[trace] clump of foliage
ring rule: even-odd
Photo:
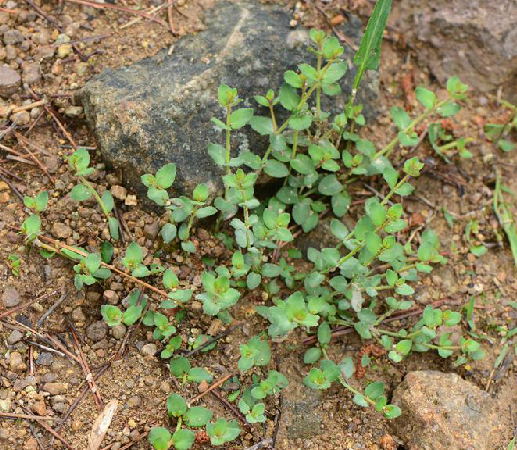
[[[508,109],[510,113],[506,122],[502,124],[494,123],[489,123],[485,125],[485,132],[488,138],[497,142],[498,147],[506,153],[515,149],[516,145],[511,139],[513,134],[517,129],[517,106],[501,99],[501,104]]]
[[[443,359],[456,355],[455,365],[482,358],[483,353],[477,340],[463,338],[457,343],[444,328],[460,324],[460,313],[427,307],[421,319],[411,328],[392,331],[381,327],[385,319],[412,306],[413,284],[421,274],[429,274],[435,264],[444,264],[437,235],[430,228],[424,231],[419,242],[398,240],[407,225],[401,200],[415,190],[412,183],[424,167],[417,157],[406,159],[398,170],[390,158],[398,146],[410,148],[418,144],[417,126],[428,118],[454,116],[468,88],[455,76],[447,84],[448,97],[440,102],[432,91],[422,87],[415,93],[425,112],[413,119],[401,108],[393,108],[390,114],[399,132],[383,149],[360,135],[359,130],[365,123],[361,105],[354,104],[364,71],[378,68],[383,30],[391,7],[391,0],[379,0],[354,61],[358,71],[345,110],[334,116],[322,109],[322,95],[341,96],[340,80],[349,68],[342,56],[344,50],[337,39],[315,29],[310,34],[315,64],[306,63],[284,73],[284,85],[255,98],[260,115],[252,108],[238,108],[241,101],[236,88],[223,85],[218,88],[218,101],[224,113],[223,121],[215,117],[212,122],[224,134],[224,145],[210,144],[207,152],[223,171],[224,194],[214,199],[205,183],[196,186],[191,197],[170,198],[168,191],[176,179],[176,165],[168,163],[156,173],[141,176],[149,199],[169,211],[169,221],[160,232],[165,244],[177,243],[188,254],[198,251],[190,236],[195,221],[218,214],[216,235],[234,252],[230,265],[209,265],[201,276],[202,290],[194,297],[203,304],[203,313],[231,323],[231,308],[248,292],[261,288],[268,302],[254,309],[267,323],[267,330],[240,346],[239,371],[244,372],[269,364],[271,358],[270,339],[280,343],[298,328],[317,336],[317,344],[305,351],[304,362],[312,366],[303,382],[312,389],[325,390],[336,382],[354,394],[354,402],[363,407],[373,407],[390,419],[401,414],[397,406],[388,404],[383,383],[371,382],[363,392],[349,380],[356,370],[351,358],[332,362],[327,353],[334,326],[352,326],[363,340],[375,339],[387,350],[390,360],[396,364],[415,352],[436,351]],[[170,372],[181,383],[211,382],[213,376],[202,367],[191,367],[189,359],[179,353],[183,342],[175,326],[194,293],[189,289],[180,289],[177,274],[158,265],[145,266],[143,250],[135,241],[128,246],[121,261],[127,273],[136,278],[159,277],[169,299],[152,307],[139,289],[130,293],[125,311],[109,304],[102,307],[102,315],[109,326],[134,324],[138,321],[153,329],[153,337],[164,344],[160,357],[169,361]],[[223,445],[240,435],[238,423],[221,418],[212,423],[212,412],[203,407],[189,407],[181,397],[173,393],[167,403],[170,418],[176,421],[175,433],[161,427],[152,429],[148,439],[155,449],[190,449],[195,435],[189,428],[205,426],[213,445]],[[338,243],[335,247],[308,250],[309,271],[297,274],[284,258],[278,258],[279,245],[293,241],[293,227],[310,233],[326,213],[334,215],[329,226]],[[252,385],[232,396],[250,424],[266,421],[265,399],[278,393],[289,384],[286,376],[272,369],[262,380],[254,374]],[[118,238],[118,223],[111,213],[115,203],[107,190],[100,196],[86,178],[92,171],[87,150],[79,149],[68,159],[80,182],[69,195],[80,202],[94,196],[105,214],[113,241]],[[104,241],[100,254],[68,250],[60,252],[76,261],[76,288],[105,280],[112,274],[106,266],[112,259],[113,244]],[[350,229],[341,222],[352,202],[349,185],[359,178],[377,176],[390,188],[385,196],[368,198],[355,225]],[[232,132],[247,126],[268,139],[269,144],[262,157],[248,150],[235,155],[232,149]],[[280,181],[281,186],[274,196],[262,201],[255,196],[255,185],[263,173]],[[23,224],[29,242],[41,231],[39,224]],[[448,139],[436,128],[433,143],[443,155],[446,149],[438,143]],[[283,124],[278,119],[280,107],[288,114]],[[175,320],[158,310],[176,311]],[[456,147],[466,156],[463,143],[455,142]]]

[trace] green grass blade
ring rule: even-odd
[[[359,49],[354,57],[354,64],[359,68],[355,77],[351,96],[348,103],[348,109],[353,106],[362,77],[366,69],[376,70],[379,66],[382,40],[383,34],[389,14],[391,10],[392,0],[378,0],[372,15],[369,20]]]
[[[377,70],[379,66],[382,40],[383,34],[392,4],[392,0],[378,0],[373,13],[369,20],[368,24],[359,49],[354,58],[354,63],[359,67],[359,71],[363,73],[365,69]]]
[[[494,194],[493,209],[508,239],[516,268],[517,268],[517,228],[513,219],[513,215],[503,197],[500,175],[501,174],[497,173],[495,190]]]

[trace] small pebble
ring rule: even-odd
[[[13,330],[9,336],[7,340],[8,344],[13,345],[18,342],[23,338],[23,333],[17,330]]]
[[[157,351],[157,347],[156,344],[152,343],[144,344],[141,350],[142,353],[147,356],[154,356]]]
[[[2,296],[2,300],[4,307],[9,308],[15,307],[19,304],[21,300],[20,296],[18,292],[14,286],[11,285],[6,287],[4,291]]]
[[[125,325],[124,324],[120,324],[111,328],[112,332],[114,338],[118,340],[123,339],[125,335],[127,330]]]
[[[42,366],[49,366],[53,364],[54,359],[53,355],[49,352],[44,352],[40,354],[39,354],[37,358],[36,359],[36,364]]]
[[[87,327],[86,332],[87,337],[93,341],[93,342],[97,342],[102,340],[106,336],[108,329],[108,327],[105,322],[101,320],[93,323]]]

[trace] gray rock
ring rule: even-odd
[[[0,68],[0,97],[8,98],[16,92],[21,85],[21,78],[18,72],[13,69],[7,65],[2,65]]]
[[[51,372],[48,372],[41,377],[41,383],[50,383],[54,382],[57,378],[57,375]]]
[[[10,334],[7,340],[8,344],[13,345],[20,341],[23,338],[24,334],[17,330],[13,330]]]
[[[95,342],[101,341],[106,335],[108,330],[108,327],[104,321],[100,320],[100,321],[95,322],[88,326],[86,330],[86,334],[88,338]]]
[[[14,286],[11,285],[6,287],[4,291],[2,296],[2,300],[4,307],[9,308],[15,307],[19,304],[21,300],[20,295]]]
[[[32,62],[34,63],[29,63],[23,66],[23,71],[22,75],[24,83],[31,84],[36,83],[41,80],[42,77],[40,68],[40,64],[36,62]]]
[[[392,402],[401,408],[402,415],[390,422],[396,435],[403,440],[408,448],[423,450],[491,450],[504,447],[506,430],[510,429],[510,419],[507,406],[503,402],[492,399],[489,394],[453,373],[442,373],[434,371],[416,371],[406,375],[403,383],[396,388]]]
[[[142,173],[153,173],[166,163],[173,162],[177,164],[177,177],[173,188],[175,196],[187,193],[198,183],[207,182],[212,192],[220,190],[222,169],[216,166],[206,152],[209,142],[221,142],[221,132],[216,130],[210,121],[212,117],[222,118],[223,112],[217,102],[217,89],[220,84],[225,83],[238,89],[239,95],[244,101],[240,106],[255,107],[255,114],[267,114],[265,108],[257,106],[253,99],[256,94],[264,94],[268,88],[278,89],[282,82],[284,70],[296,68],[299,63],[313,61],[311,54],[307,52],[308,31],[304,29],[293,30],[288,26],[292,16],[281,7],[269,6],[258,3],[220,1],[213,10],[206,13],[206,30],[195,35],[184,37],[177,42],[172,55],[168,56],[166,50],[153,57],[115,71],[107,70],[87,83],[79,96],[84,106],[86,118],[96,137],[105,161],[112,166],[123,168],[124,182],[145,197],[145,189],[140,180]],[[265,151],[267,141],[246,127],[233,134],[233,151],[250,148],[258,153]],[[365,115],[373,116],[373,105],[378,96],[378,77],[375,72],[365,75],[359,98],[365,105]],[[348,96],[325,97],[323,104],[325,110],[341,112]],[[353,19],[343,31],[358,43],[363,27],[359,19]],[[344,93],[349,94],[355,70],[350,70],[341,82]],[[345,46],[344,59],[350,62],[354,51]]]
[[[36,359],[36,364],[40,365],[41,366],[48,366],[52,365],[54,358],[52,354],[48,352],[44,352],[40,354],[39,354],[37,358]]]
[[[514,89],[517,72],[517,29],[514,24],[517,13],[517,3],[513,0],[488,1],[482,0],[402,0],[395,3],[392,19],[397,29],[401,31],[406,42],[418,49],[417,54],[420,63],[428,67],[440,82],[444,83],[449,76],[456,75],[471,87],[483,91],[493,90],[502,85]]]
[[[19,30],[14,29],[10,29],[10,30],[5,31],[3,35],[3,40],[5,45],[14,45],[20,43],[24,40],[24,38],[22,34]]]
[[[62,403],[57,403],[52,406],[52,409],[56,412],[61,414],[65,413],[68,409],[68,405],[66,403],[60,402]]]

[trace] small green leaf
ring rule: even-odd
[[[411,121],[411,119],[407,112],[402,109],[399,107],[392,107],[390,111],[391,116],[393,120],[397,126],[401,131],[405,130],[410,125]]]
[[[170,432],[166,429],[162,427],[153,427],[149,433],[148,438],[149,443],[153,446],[155,450],[168,450],[170,445],[169,446],[170,439],[171,441],[171,436]]]
[[[417,87],[415,90],[417,100],[426,108],[429,109],[433,108],[436,102],[436,95],[431,91],[425,88],[421,87]]]
[[[170,243],[176,236],[177,234],[177,226],[170,223],[166,223],[162,228],[160,233],[161,233],[163,239],[166,244]]]
[[[285,109],[292,111],[296,109],[300,101],[300,99],[296,92],[296,89],[288,84],[283,84],[279,91],[279,98],[280,102]]]
[[[282,162],[271,159],[268,159],[264,167],[264,172],[269,175],[276,178],[282,178],[288,176],[289,172],[286,166]]]
[[[109,190],[105,190],[101,198],[102,201],[105,209],[107,212],[111,212],[115,206],[113,197],[110,191]]]
[[[84,201],[90,198],[92,194],[92,193],[89,188],[81,184],[74,186],[70,192],[69,195],[73,200],[80,201]]]
[[[260,275],[254,272],[252,272],[247,275],[247,281],[246,279],[248,289],[252,290],[259,286],[261,282],[261,278],[262,279]]]
[[[498,143],[499,148],[501,148],[501,150],[505,152],[509,152],[515,149],[516,145],[513,143],[505,139],[501,139]]]
[[[171,394],[167,399],[167,407],[168,413],[170,417],[180,417],[185,414],[187,410],[187,406],[185,401],[180,395],[176,394]]]
[[[453,116],[459,112],[461,108],[459,105],[452,102],[447,102],[447,103],[439,108],[438,108],[437,112],[443,117],[448,117]]]
[[[331,339],[332,333],[329,325],[327,322],[323,322],[319,325],[317,334],[318,338],[318,342],[322,345],[324,346],[328,345]]]
[[[273,124],[271,119],[267,117],[261,116],[253,116],[250,121],[250,125],[252,129],[262,135],[269,135],[273,133]]]
[[[122,322],[123,314],[121,310],[118,307],[110,305],[101,305],[101,313],[108,326],[113,326],[118,325]]]
[[[304,363],[307,364],[312,364],[316,362],[320,359],[322,353],[320,348],[316,347],[314,347],[307,350],[304,355]]]
[[[253,108],[241,108],[231,113],[230,118],[230,124],[232,129],[240,129],[249,122],[253,115]]]
[[[331,196],[338,194],[343,189],[343,185],[337,179],[336,175],[332,174],[331,175],[327,175],[323,177],[318,186],[319,192],[324,195]]]
[[[189,408],[186,414],[187,422],[188,426],[195,427],[200,427],[205,425],[212,419],[213,413],[212,411],[206,408],[198,406],[193,407]]]
[[[172,186],[175,180],[176,176],[176,165],[173,163],[169,163],[160,168],[157,172],[155,176],[156,183],[163,189],[167,189]]]
[[[196,437],[195,433],[190,430],[184,429],[179,429],[173,434],[172,438],[172,442],[176,450],[187,450],[191,448],[194,442]]]
[[[113,245],[109,242],[107,241],[103,241],[101,245],[101,253],[102,261],[108,265],[111,261],[113,255],[114,249]]]
[[[373,382],[375,383],[371,383],[366,387],[365,392],[366,396],[373,400],[375,400],[384,394],[384,384],[381,382]]]

